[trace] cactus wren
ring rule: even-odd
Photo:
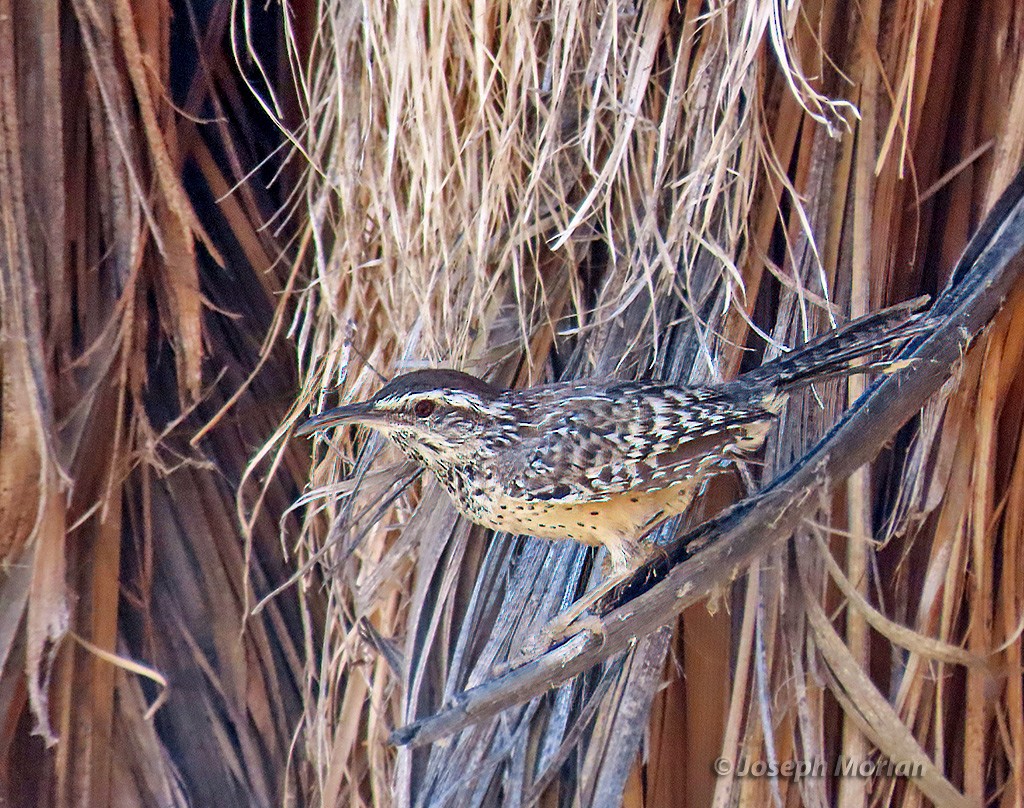
[[[734,380],[713,386],[687,387],[656,381],[587,380],[562,382],[524,389],[504,390],[463,372],[444,369],[420,370],[396,377],[367,401],[334,408],[310,419],[296,431],[300,435],[345,424],[363,424],[378,430],[439,479],[464,517],[488,528],[549,539],[567,539],[608,548],[614,573],[623,573],[642,560],[640,538],[659,523],[684,511],[708,478],[759,449],[792,390],[822,379],[893,366],[883,362],[855,365],[855,360],[923,332],[921,316],[912,314],[925,300],[918,299],[860,318]]]

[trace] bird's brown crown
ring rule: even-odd
[[[400,401],[407,397],[421,397],[425,394],[462,392],[471,394],[483,401],[493,400],[503,391],[479,378],[463,372],[451,369],[430,369],[413,371],[396,377],[386,384],[372,397],[371,401]]]

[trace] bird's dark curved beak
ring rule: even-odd
[[[380,416],[369,401],[337,407],[323,412],[311,418],[298,427],[294,434],[299,437],[345,424],[362,423],[370,423],[380,420]]]

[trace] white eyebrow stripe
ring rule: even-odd
[[[452,406],[465,408],[478,412],[483,411],[483,403],[478,396],[452,391],[446,393],[437,397],[438,403],[446,403]]]
[[[483,411],[483,403],[477,396],[459,391],[444,390],[440,391],[427,391],[407,393],[396,399],[386,399],[378,403],[384,409],[397,411],[406,409],[416,402],[427,400],[442,405],[447,405],[479,412]]]

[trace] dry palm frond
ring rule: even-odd
[[[338,386],[342,398],[363,397],[386,375],[423,363],[452,365],[518,385],[558,376],[652,374],[689,383],[730,375],[753,360],[743,347],[796,343],[847,315],[942,287],[970,232],[1016,171],[1021,153],[1019,54],[1011,45],[971,58],[980,41],[1016,42],[1013,4],[994,4],[975,14],[919,0],[859,4],[550,2],[404,5],[371,1],[323,4],[300,82],[305,122],[296,139],[309,160],[308,203],[316,276],[295,320],[305,386],[298,411]],[[931,661],[919,649],[968,645],[966,658],[1020,662],[1020,581],[992,559],[1019,556],[1016,453],[1021,421],[1012,401],[1020,348],[1012,297],[991,335],[965,361],[960,390],[979,388],[983,407],[952,398],[929,404],[902,472],[908,437],[815,514],[858,597],[876,612],[834,611],[843,599],[805,530],[798,567],[779,549],[753,565],[741,591],[721,595],[733,616],[683,613],[675,639],[665,630],[638,639],[625,653],[556,690],[423,749],[393,751],[386,742],[391,728],[431,714],[490,678],[592,582],[590,555],[579,547],[483,534],[461,522],[438,487],[417,481],[391,502],[387,485],[354,485],[339,497],[329,495],[341,478],[369,479],[393,457],[351,433],[317,446],[313,481],[326,495],[306,512],[299,547],[326,572],[329,596],[318,667],[307,671],[309,755],[318,772],[316,799],[327,805],[670,804],[673,767],[685,767],[688,803],[746,803],[919,801],[921,792],[906,781],[714,779],[712,760],[866,757],[882,732],[929,757],[946,796],[1018,798],[1024,792],[1019,681],[991,700],[987,668]],[[764,482],[799,456],[845,406],[843,391],[833,387],[790,408],[765,458]],[[693,519],[711,516],[738,493],[726,482],[712,487]],[[913,627],[927,639],[908,653],[878,626]],[[931,186],[954,165],[961,169],[938,191]],[[727,658],[707,663],[708,646]]]
[[[0,791],[2,804],[63,806],[278,805],[286,791],[305,660],[303,628],[294,594],[246,623],[248,606],[287,575],[278,538],[279,524],[308,468],[301,454],[285,455],[251,530],[248,556],[236,515],[236,493],[252,450],[272,433],[293,396],[294,362],[283,345],[259,355],[291,278],[278,242],[260,228],[280,200],[258,186],[219,201],[280,139],[267,120],[261,123],[225,47],[232,3],[207,3],[200,18],[187,2],[74,0],[63,4],[0,1],[0,179],[0,529],[4,563],[0,578],[0,708],[5,716]],[[230,400],[235,405],[197,440],[191,439]]]

